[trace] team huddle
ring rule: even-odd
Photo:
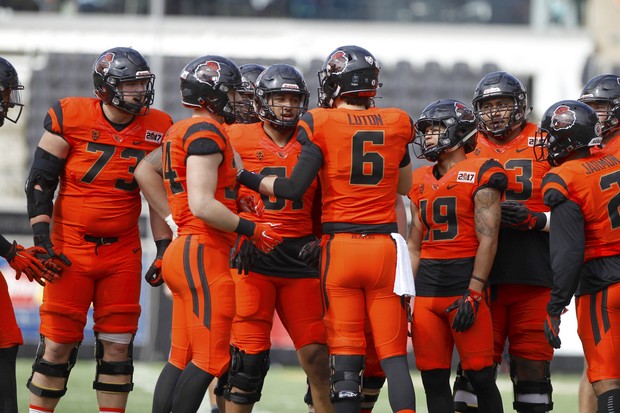
[[[104,51],[93,64],[94,98],[69,97],[58,100],[48,111],[24,190],[35,243],[29,249],[0,237],[0,253],[17,273],[44,286],[39,343],[29,380],[29,413],[52,413],[63,396],[84,335],[87,313],[93,305],[96,370],[94,383],[100,412],[124,413],[133,384],[133,340],[138,328],[142,257],[138,221],[145,196],[157,256],[144,275],[150,286],[170,288],[173,304],[170,353],[153,391],[152,413],[196,413],[215,378],[218,408],[225,413],[249,413],[259,400],[270,363],[270,335],[276,311],[291,338],[309,385],[303,400],[314,413],[371,413],[385,382],[392,412],[415,413],[416,399],[407,358],[409,336],[430,412],[503,412],[496,371],[507,353],[514,394],[513,410],[522,413],[541,413],[553,410],[550,362],[559,340],[560,318],[575,295],[578,330],[587,363],[587,380],[596,412],[620,412],[620,332],[620,160],[617,156],[620,126],[620,75],[599,75],[588,82],[577,100],[563,100],[548,107],[538,125],[530,121],[527,91],[517,77],[503,71],[487,73],[475,87],[471,105],[447,97],[429,104],[415,121],[402,109],[375,107],[381,65],[369,51],[351,44],[331,51],[319,72],[318,108],[308,110],[310,95],[302,74],[289,64],[239,66],[223,56],[207,55],[191,60],[180,73],[180,102],[192,116],[174,123],[168,114],[153,108],[155,76],[143,56],[133,48],[117,47]],[[4,278],[0,276],[0,370],[0,413],[17,413],[15,369],[18,346],[23,344]],[[16,123],[23,108],[17,71],[0,57],[0,127],[6,119]],[[460,357],[453,384],[450,380],[454,347]],[[412,171],[411,154],[429,163]],[[402,197],[410,199],[411,221],[407,224]]]

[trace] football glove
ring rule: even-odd
[[[547,225],[547,216],[541,212],[533,212],[526,206],[522,203],[515,201],[503,201],[501,204],[501,226],[521,230],[541,230]]]
[[[239,212],[244,212],[252,214],[257,217],[261,217],[265,210],[265,206],[262,199],[259,195],[246,194],[241,196],[237,199],[237,206]]]
[[[42,286],[45,286],[46,282],[52,283],[60,276],[51,269],[45,266],[36,256],[46,252],[42,247],[31,247],[26,249],[14,241],[9,251],[5,257],[10,266],[15,270],[17,280],[21,279],[21,274],[25,274],[30,282],[35,281]]]
[[[561,319],[561,315],[555,315],[547,314],[544,324],[544,331],[546,338],[548,342],[553,348],[558,349],[561,347],[561,340],[559,336],[560,327]]]
[[[322,250],[321,245],[321,241],[317,239],[309,242],[304,245],[301,249],[298,255],[300,259],[304,262],[310,267],[319,268],[321,252]]]
[[[246,275],[251,271],[254,260],[259,253],[259,251],[255,245],[246,236],[239,234],[235,244],[231,249],[230,256],[230,268],[234,268],[237,269],[237,273]]]
[[[162,262],[163,256],[168,246],[170,245],[171,241],[170,239],[163,239],[155,241],[157,251],[156,256],[153,262],[146,272],[144,277],[148,284],[153,287],[157,287],[163,284],[164,280],[162,274]]]
[[[283,241],[282,237],[275,231],[281,224],[264,223],[255,223],[255,227],[253,235],[249,238],[260,251],[266,254],[270,252],[278,245]]]
[[[46,267],[59,274],[63,270],[71,265],[71,261],[63,254],[57,254],[55,251],[48,232],[48,233],[34,233],[34,245],[40,247],[45,251],[41,254],[37,254],[37,258],[43,262]]]
[[[482,293],[469,289],[463,294],[463,296],[454,301],[445,311],[447,313],[456,310],[456,314],[453,320],[452,327],[456,332],[464,332],[472,326],[477,316],[480,302],[483,296]]]

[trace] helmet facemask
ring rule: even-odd
[[[419,120],[415,123],[414,152],[418,159],[424,158],[432,162],[437,162],[443,153],[453,151],[460,147],[464,147],[466,153],[473,151],[476,144],[476,127],[475,116],[472,110],[460,101],[445,99],[434,102],[423,110]],[[431,136],[437,139],[427,139]]]
[[[18,83],[19,84],[9,87],[0,84],[0,127],[4,124],[5,119],[15,123],[19,120],[24,106],[22,103],[21,92],[24,88],[24,86]]]
[[[110,76],[105,76],[105,87],[110,97],[110,104],[123,111],[135,115],[147,115],[154,100],[154,84],[155,76],[149,73],[142,76],[138,75],[126,78],[121,78]],[[129,87],[129,83],[141,83],[144,82],[142,88],[136,88],[135,84]]]
[[[308,106],[308,91],[302,91],[295,92],[291,91],[278,91],[266,92],[261,89],[257,89],[255,96],[256,110],[260,119],[270,123],[275,127],[280,129],[287,130],[296,127],[299,120],[307,110]]]
[[[475,112],[478,119],[478,130],[499,141],[506,141],[510,136],[510,132],[521,126],[524,122],[528,114],[527,109],[518,99],[508,96],[494,96],[493,98],[483,99],[475,103]],[[510,98],[513,103],[508,105],[494,106],[488,105],[489,100],[502,97]]]

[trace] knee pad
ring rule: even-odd
[[[597,406],[598,404],[597,413],[617,412],[620,411],[620,389],[613,389],[600,394],[597,398]]]
[[[489,391],[495,388],[496,372],[496,368],[494,364],[493,366],[489,366],[479,370],[465,370],[465,374],[469,380],[474,390],[477,395],[484,394]]]
[[[361,401],[363,400],[362,390],[363,386],[364,356],[350,355],[330,355],[330,398],[333,403],[344,400]]]
[[[32,372],[30,377],[27,381],[27,387],[31,393],[39,397],[58,399],[62,397],[66,393],[67,389],[66,385],[71,371],[77,360],[80,342],[71,351],[68,362],[56,364],[48,362],[43,358],[45,351],[45,337],[41,335],[34,362],[32,366]],[[65,378],[64,389],[50,389],[42,388],[31,382],[35,372],[39,373],[45,376]]]
[[[103,337],[99,333],[95,333],[95,347],[96,375],[93,384],[93,389],[100,391],[119,393],[127,393],[133,390],[133,374],[134,370],[133,361],[133,336],[130,336],[128,346],[128,360],[120,362],[112,362],[103,360],[104,354],[104,347],[101,341],[102,338],[115,343],[125,344],[126,334],[121,334],[117,335],[111,334],[107,334]],[[99,380],[100,374],[111,375],[130,375],[130,383],[106,383]]]
[[[465,413],[478,413],[478,400],[474,389],[469,380],[464,373],[461,365],[459,362],[457,369],[456,377],[453,388],[454,407],[456,412]]]
[[[220,377],[219,377],[216,385],[214,388],[214,395],[217,396],[224,396],[225,390],[227,389],[228,385],[228,371],[227,371]]]
[[[378,400],[381,390],[385,382],[385,377],[371,376],[364,376],[362,381],[363,383],[362,392],[363,400],[362,398],[361,409],[370,411],[374,408],[375,404]]]
[[[553,410],[552,393],[552,387],[550,379],[550,364],[548,361],[545,367],[545,378],[541,380],[519,381],[516,376],[516,368],[514,362],[510,361],[510,376],[513,383],[514,397],[513,408],[520,413],[544,413]]]
[[[269,355],[269,350],[264,351],[257,354],[248,354],[236,347],[232,346],[231,351],[231,359],[229,371],[229,385],[224,394],[225,399],[238,404],[252,404],[258,402],[261,397],[261,393],[265,378],[268,371],[270,362]],[[233,387],[242,390],[244,393],[232,391]]]

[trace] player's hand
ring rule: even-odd
[[[469,289],[463,294],[463,296],[454,301],[445,311],[447,313],[456,310],[456,314],[451,327],[457,332],[464,332],[472,326],[477,316],[479,305],[482,298],[482,293]]]
[[[548,342],[553,348],[558,349],[561,347],[561,340],[559,336],[561,319],[561,315],[555,315],[547,314],[544,324],[544,331],[546,338]]]
[[[309,242],[304,245],[301,249],[298,255],[300,259],[306,263],[310,267],[319,268],[320,258],[322,250],[321,245],[321,241],[317,239]]]
[[[266,254],[270,252],[278,245],[283,241],[282,237],[275,231],[282,224],[262,223],[255,223],[255,229],[253,234],[250,239],[258,249],[262,252]]]
[[[522,203],[515,201],[503,201],[501,204],[501,223],[502,227],[507,227],[519,230],[542,230],[545,226],[547,222],[547,218],[543,212],[533,212],[526,206]]]
[[[254,260],[259,253],[259,251],[252,241],[249,240],[246,236],[239,234],[235,244],[231,249],[230,256],[230,268],[234,268],[237,269],[237,273],[246,275],[251,271]]]
[[[252,214],[257,217],[262,217],[265,210],[265,206],[260,195],[247,194],[240,196],[237,200],[238,211]]]
[[[162,239],[155,242],[157,249],[156,257],[151,265],[145,274],[145,279],[150,286],[157,287],[163,284],[164,280],[162,274],[162,261],[165,251],[172,241],[168,239]]]
[[[37,254],[45,254],[45,250],[37,246],[26,249],[14,241],[9,252],[5,257],[10,266],[15,270],[16,275],[16,279],[20,279],[22,274],[25,274],[30,282],[35,281],[42,286],[47,282],[53,283],[60,276],[50,268],[48,268],[37,258]]]
[[[63,254],[57,254],[53,247],[49,234],[39,234],[34,236],[34,242],[35,246],[40,247],[45,251],[41,254],[37,254],[37,258],[42,261],[45,267],[59,274],[67,267],[71,266],[71,261]]]

